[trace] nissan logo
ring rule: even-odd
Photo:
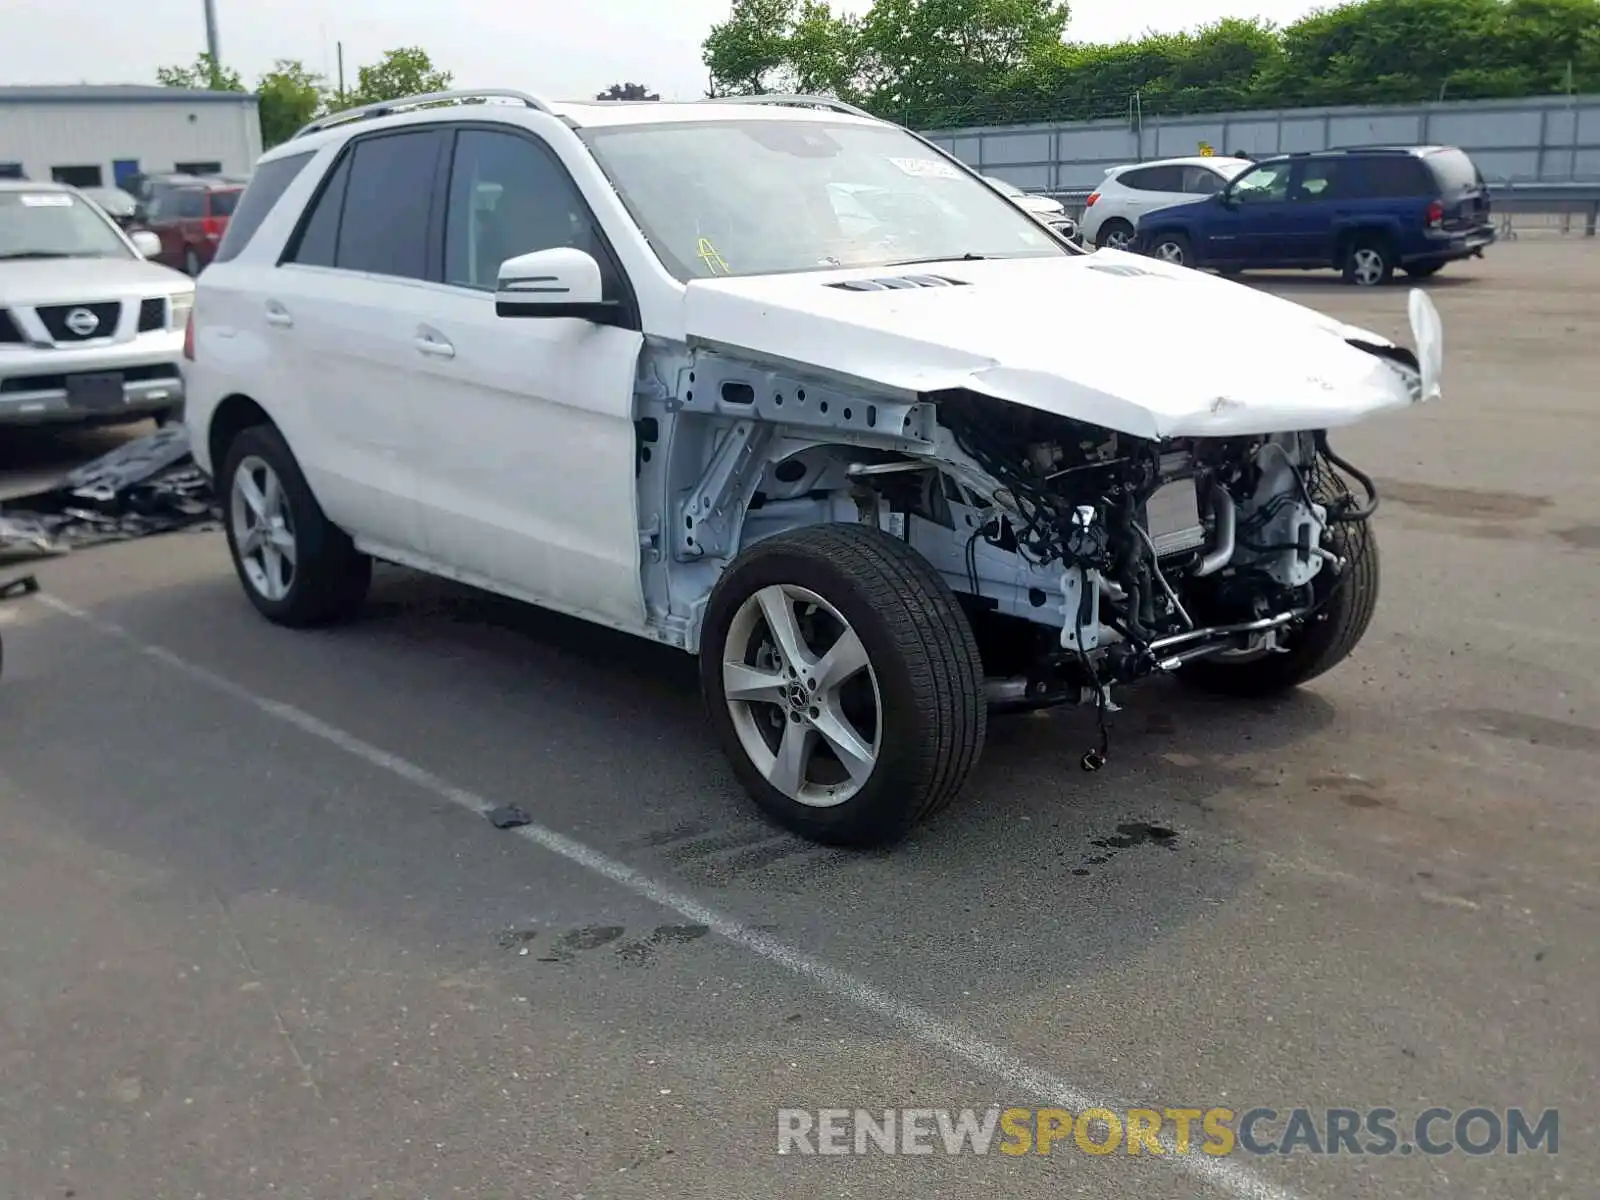
[[[89,309],[80,307],[74,309],[67,314],[65,321],[67,329],[81,337],[86,338],[95,332],[100,324],[99,318]]]

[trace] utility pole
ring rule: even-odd
[[[217,90],[221,81],[221,69],[220,48],[215,0],[204,0],[207,46],[211,72],[210,87]]]
[[[342,108],[344,103],[345,93],[344,63],[342,41],[338,41],[336,45],[337,61],[337,74],[338,100]]]

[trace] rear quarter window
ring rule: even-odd
[[[1467,154],[1460,150],[1452,148],[1438,151],[1427,156],[1423,161],[1440,191],[1448,197],[1482,189],[1483,179],[1476,166]]]
[[[1139,191],[1174,193],[1183,193],[1183,168],[1174,165],[1134,168],[1117,176],[1120,185]]]
[[[1432,196],[1437,190],[1433,181],[1419,160],[1411,155],[1353,156],[1345,161],[1339,177],[1338,198],[1357,200],[1376,200]]]
[[[213,215],[231,215],[228,226],[213,261],[224,262],[233,259],[244,249],[283,194],[315,154],[315,149],[274,159],[260,164],[247,187],[242,192],[219,192],[212,195]],[[218,203],[226,201],[229,207],[221,208]]]

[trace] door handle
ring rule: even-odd
[[[455,347],[447,340],[432,330],[419,330],[413,341],[414,346],[420,353],[439,358],[450,359],[455,356]]]
[[[266,305],[265,320],[270,325],[287,328],[293,325],[293,318],[282,305],[275,301],[268,301]]]

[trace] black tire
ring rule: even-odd
[[[1187,237],[1180,233],[1157,234],[1149,240],[1150,256],[1194,269],[1198,266],[1191,243]],[[1164,252],[1169,246],[1177,257],[1169,257]]]
[[[1130,242],[1135,232],[1131,223],[1120,218],[1113,218],[1106,221],[1097,232],[1095,241],[1097,248],[1105,248],[1112,239],[1113,235],[1120,233]],[[1126,241],[1123,248],[1127,248]]]
[[[372,560],[357,551],[348,535],[328,521],[282,435],[274,426],[264,424],[247,427],[234,437],[223,456],[222,470],[217,474],[217,487],[230,553],[244,591],[257,610],[271,622],[290,627],[308,627],[340,621],[360,612],[371,584]],[[290,586],[281,598],[269,599],[251,582],[241,556],[231,515],[233,484],[242,463],[252,457],[266,462],[281,483],[296,541],[296,559]]]
[[[1327,539],[1328,548],[1348,562],[1340,577],[1332,577],[1326,566],[1317,578],[1329,589],[1316,592],[1326,603],[1300,631],[1289,636],[1287,650],[1238,663],[1220,659],[1199,659],[1178,671],[1179,680],[1210,693],[1239,697],[1262,697],[1282,693],[1306,683],[1332,669],[1350,655],[1368,629],[1378,601],[1380,577],[1379,546],[1368,522],[1334,524]]]
[[[1392,247],[1388,239],[1380,234],[1358,234],[1349,241],[1343,254],[1342,271],[1344,282],[1356,286],[1380,286],[1390,283],[1396,266]],[[1368,262],[1376,262],[1375,271],[1368,266]]]
[[[982,664],[973,632],[952,591],[928,562],[904,542],[865,525],[834,524],[808,527],[762,540],[740,555],[724,573],[710,599],[703,628],[700,661],[702,691],[713,728],[741,783],[768,817],[799,836],[826,844],[868,848],[892,844],[956,796],[980,755],[988,723]],[[724,690],[723,668],[731,626],[741,606],[763,588],[776,584],[803,588],[828,601],[858,634],[879,684],[879,751],[871,773],[852,796],[833,807],[814,807],[792,798],[768,782],[742,745]]]
[[[1412,264],[1404,268],[1408,276],[1415,278],[1428,278],[1438,273],[1446,264],[1442,262]]]

